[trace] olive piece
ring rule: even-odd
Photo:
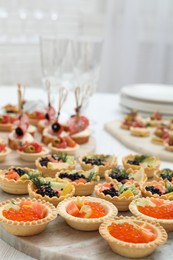
[[[45,117],[47,120],[50,120],[48,112],[47,114],[46,112]]]
[[[28,153],[34,153],[35,151],[35,147],[33,145],[29,145],[25,148],[25,152]]]
[[[56,122],[52,124],[52,129],[54,132],[58,132],[61,128],[61,125],[58,123]]]
[[[18,126],[15,130],[16,135],[21,136],[23,135],[23,132],[21,128],[19,127]]]

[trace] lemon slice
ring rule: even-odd
[[[23,174],[20,178],[20,180],[28,180],[29,179],[27,174]]]
[[[125,197],[126,198],[131,198],[129,197],[134,196],[133,192],[131,190],[128,190],[124,191],[121,195],[120,193],[119,198]]]
[[[85,213],[84,218],[89,218],[91,216],[92,212],[92,210],[90,206],[88,205],[83,205],[80,210],[79,213]]]
[[[166,194],[163,194],[168,198],[172,197],[173,196],[173,192],[170,192]]]
[[[65,185],[61,194],[61,196],[64,196],[71,192],[71,191],[73,187],[74,186],[70,183],[66,185]]]

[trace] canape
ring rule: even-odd
[[[120,127],[124,129],[129,130],[133,123],[137,121],[141,120],[141,118],[136,111],[133,111],[131,112],[126,115],[125,116],[122,122],[121,123]]]
[[[134,136],[144,137],[148,137],[150,135],[150,131],[142,121],[136,121],[132,123],[130,129],[130,133]]]
[[[49,153],[49,149],[44,147],[43,146],[43,145],[37,142],[27,142],[22,145],[18,146],[18,148],[17,152],[22,160],[26,161],[30,161],[34,162],[37,159],[42,156],[44,156]]]
[[[153,112],[155,113],[151,114],[149,118],[147,118],[146,122],[148,126],[154,127],[162,124],[163,122],[163,117],[160,112]]]
[[[122,167],[116,167],[110,170],[107,170],[105,173],[105,178],[107,182],[113,182],[130,183],[136,183],[138,186],[140,182],[141,183],[142,183],[147,181],[147,177],[145,173],[143,168],[141,168],[138,170],[132,170],[131,168],[127,169],[126,169]]]
[[[113,251],[118,254],[126,257],[135,258],[139,258],[144,257],[149,255],[159,246],[163,244],[167,241],[167,234],[163,227],[161,227],[158,223],[149,221],[145,222],[142,218],[126,217],[121,216],[113,219],[109,219],[100,225],[99,231],[102,237],[106,240]]]
[[[152,136],[152,137],[151,141],[156,144],[161,144],[161,146],[164,142],[169,136],[169,131],[167,126],[158,126],[155,130]]]
[[[49,178],[42,178],[37,177],[32,179],[32,180],[33,181],[28,184],[28,192],[30,197],[33,198],[38,199],[45,200],[51,203],[55,206],[57,206],[59,202],[65,199],[73,196],[75,192],[75,190],[74,186],[70,183],[59,182],[55,179]]]
[[[172,231],[173,231],[173,201],[161,199],[159,198],[141,198],[134,200],[130,203],[129,208],[132,213],[133,214],[140,217],[144,220],[148,222],[149,221],[154,221],[162,225],[167,232]]]
[[[32,112],[27,112],[27,114],[29,118],[30,124],[35,125],[33,126],[37,126],[39,121],[44,119],[45,117],[45,112],[41,111],[34,111]]]
[[[42,157],[38,158],[35,162],[37,168],[43,175],[43,177],[52,177],[54,178],[56,173],[61,171],[64,170],[72,170],[74,169],[76,165],[76,161],[75,161],[73,156],[70,156],[66,154],[60,153],[57,154],[49,155]]]
[[[173,152],[173,134],[170,134],[168,138],[166,140],[165,138],[164,145],[165,149],[168,151]]]
[[[6,161],[5,160],[7,156],[11,151],[11,149],[7,147],[7,146],[1,139],[0,142],[0,162]]]
[[[168,168],[166,168],[155,172],[153,177],[154,177],[155,180],[160,181],[169,180],[167,181],[173,182],[173,170]]]
[[[130,202],[136,198],[140,197],[141,193],[141,191],[133,184],[125,183],[127,184],[116,183],[112,183],[104,182],[103,184],[99,184],[95,186],[95,191],[96,197],[98,197],[102,199],[104,199],[112,203],[116,206],[119,211],[127,211],[129,206]]]
[[[66,220],[67,224],[74,228],[74,229],[86,231],[91,231],[98,230],[99,227],[102,222],[110,218],[110,217],[114,217],[116,216],[118,212],[115,206],[111,203],[107,201],[98,198],[90,197],[73,197],[71,198],[63,200],[65,201],[60,202],[57,208],[58,212],[58,214],[64,218]]]
[[[75,196],[85,196],[90,195],[93,193],[95,185],[99,182],[100,178],[98,175],[98,168],[99,167],[95,166],[90,170],[86,171],[81,170],[63,171],[56,174],[56,177],[58,181],[67,181],[73,184],[75,188]]]
[[[37,170],[28,168],[12,167],[11,167],[7,170],[1,170],[0,173],[0,186],[2,190],[8,193],[13,194],[19,194],[17,195],[23,194],[27,194],[28,192],[27,186],[30,181],[34,176],[39,176],[40,174]]]
[[[67,135],[67,136],[62,137],[60,136],[53,140],[51,144],[50,142],[48,146],[49,147],[52,153],[56,153],[61,152],[71,155],[74,155],[79,148],[80,147],[71,137]]]
[[[19,118],[15,115],[10,115],[6,114],[4,115],[0,115],[0,131],[7,132],[11,132],[13,129],[15,121],[19,120],[17,119]]]
[[[160,167],[160,159],[156,157],[147,155],[134,154],[130,154],[130,155],[125,156],[122,158],[122,162],[124,166],[126,169],[131,168],[134,170],[139,170],[141,166],[142,167],[143,167],[146,174],[148,178],[153,177],[154,172],[158,170]]]
[[[81,166],[82,169],[86,171],[86,170],[90,170],[94,165],[98,166],[99,170],[99,173],[101,178],[105,176],[104,175],[105,171],[113,168],[116,167],[117,163],[118,163],[117,158],[117,157],[113,155],[99,154],[86,154],[80,157],[79,158],[79,162]]]
[[[45,229],[49,222],[50,222],[56,218],[57,216],[56,208],[51,204],[47,202],[44,201],[26,198],[15,198],[17,199],[8,200],[0,203],[0,222],[6,231],[12,234],[12,235],[21,236],[32,236],[40,233]]]

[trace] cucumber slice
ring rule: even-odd
[[[64,188],[65,184],[66,183],[54,182],[50,182],[50,186],[53,188],[61,189]]]

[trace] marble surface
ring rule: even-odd
[[[171,162],[173,162],[173,152],[170,152],[164,149],[164,146],[162,145],[155,144],[151,142],[151,134],[147,137],[142,137],[132,136],[129,131],[120,128],[120,121],[113,121],[106,123],[104,126],[105,130],[106,130],[112,135],[116,138],[123,144],[131,149],[132,149],[139,153],[155,155],[156,156],[163,160]],[[151,128],[151,133],[153,130],[153,128]]]
[[[124,260],[125,258],[113,253],[112,252],[108,245],[97,232],[87,232],[77,231],[68,226],[60,216],[55,221],[49,224],[45,232],[33,237],[27,238],[19,238],[9,235],[1,227],[0,232],[1,238],[7,241],[7,243],[0,239],[0,259],[7,260],[33,260],[33,258],[50,260],[53,259],[68,259],[72,260],[79,259],[101,260],[110,259]],[[104,123],[110,121],[122,119],[122,114],[119,107],[119,98],[117,95],[101,93],[103,94],[96,94],[91,98],[89,106],[86,109],[85,114],[90,118],[92,134],[95,138],[97,144],[96,151],[100,153],[116,154],[118,157],[119,164],[121,164],[121,158],[125,155],[134,151],[126,147],[104,130],[103,127]],[[144,259],[149,260],[172,260],[173,233],[169,233],[169,238],[166,244],[158,248],[155,253]],[[0,191],[0,201],[13,196]],[[173,163],[161,161],[161,168],[166,167],[173,167]],[[56,254],[59,253],[59,257],[52,257],[52,255]],[[38,89],[35,94],[35,98],[38,98]],[[22,254],[23,250],[27,254]],[[13,97],[11,97],[11,102],[13,101]],[[14,248],[15,246],[19,251]],[[27,95],[31,97],[33,95]]]

